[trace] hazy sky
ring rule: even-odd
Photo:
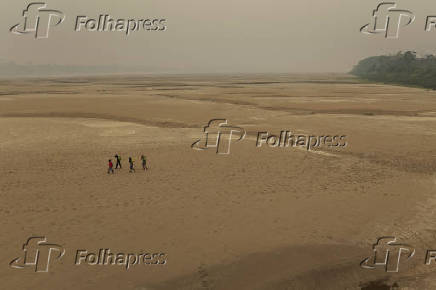
[[[370,21],[372,11],[381,2],[370,0],[215,0],[71,0],[47,0],[48,8],[63,11],[67,18],[59,26],[51,27],[49,38],[36,40],[30,35],[16,35],[9,32],[10,27],[22,21],[22,10],[33,1],[1,0],[0,19],[0,59],[19,63],[83,65],[120,64],[150,66],[150,71],[187,72],[330,72],[348,71],[360,59],[367,56],[395,52],[399,50],[414,50],[420,53],[436,53],[436,30],[429,32],[424,31],[426,16],[436,15],[436,2],[431,0],[397,0],[398,8],[412,10],[416,16],[415,22],[401,30],[399,39],[389,40],[380,35],[367,36],[359,32],[360,27]],[[99,14],[109,14],[114,18],[166,18],[167,31],[161,32],[136,31],[127,37],[121,32],[74,32],[75,16],[82,15],[97,19]]]

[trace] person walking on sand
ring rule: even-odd
[[[130,170],[129,171],[130,173],[135,172],[133,159],[130,157],[129,158]]]
[[[121,158],[117,153],[114,157],[116,158],[116,165],[115,169],[118,169],[118,166],[121,170],[122,167],[121,162]]]
[[[109,160],[108,163],[108,174],[112,173],[113,175],[114,173],[114,172],[112,160]]]
[[[147,166],[146,156],[142,155],[141,157],[143,170],[146,171],[148,169]]]

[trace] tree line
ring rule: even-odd
[[[436,89],[436,56],[432,55],[428,55],[424,57],[417,57],[415,52],[409,51],[404,52],[400,52],[394,55],[375,56],[366,58],[362,60],[355,66],[351,72],[355,76],[372,81],[423,87],[425,88]]]

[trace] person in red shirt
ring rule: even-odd
[[[112,173],[113,175],[114,172],[112,160],[109,160],[109,162],[108,167],[109,165],[108,170],[108,174]]]

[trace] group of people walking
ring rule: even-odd
[[[115,169],[122,169],[121,158],[121,156],[117,154],[114,157],[116,161],[116,164]],[[149,169],[147,166],[147,160],[145,155],[141,155],[140,160],[141,158],[142,166],[143,170],[145,171]],[[133,157],[129,157],[128,162],[129,160],[129,172],[134,174],[135,170],[134,162],[132,158]],[[113,174],[115,173],[113,164],[112,159],[109,159],[108,164],[108,174]]]

